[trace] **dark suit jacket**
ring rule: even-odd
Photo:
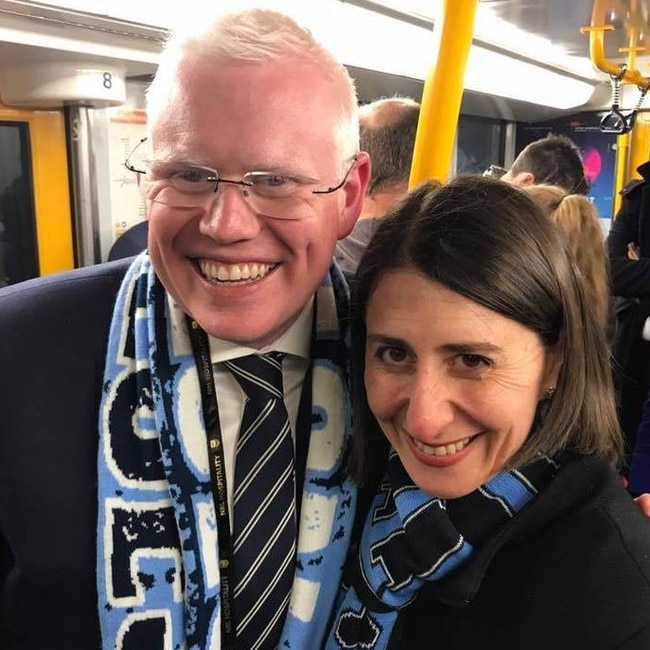
[[[96,483],[98,414],[108,332],[116,295],[129,261],[125,260],[13,285],[0,291],[0,648],[7,650],[95,650],[99,645],[95,568],[97,506]]]
[[[100,646],[96,581],[97,473],[98,418],[109,329],[117,294],[131,258],[22,283],[0,290],[0,650],[97,650]],[[296,443],[296,489],[301,491],[311,423],[311,372],[306,374],[298,417]]]

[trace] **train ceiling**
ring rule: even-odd
[[[604,107],[609,99],[609,76],[595,69],[589,58],[589,36],[580,29],[590,24],[595,1],[615,29],[605,34],[605,56],[612,62],[623,63],[628,55],[625,50],[632,42],[639,47],[635,62],[642,75],[650,75],[645,50],[645,35],[648,24],[648,0],[482,0],[477,9],[474,45],[491,56],[507,56],[523,64],[536,66],[537,74],[559,73],[578,83],[589,84],[593,92],[580,107],[593,110]],[[10,65],[17,62],[64,61],[73,56],[91,63],[117,64],[123,67],[127,79],[145,79],[154,72],[157,53],[170,25],[174,23],[173,4],[149,0],[58,0],[43,3],[26,0],[0,0],[0,65]],[[381,95],[399,93],[419,97],[429,52],[427,39],[440,10],[440,2],[435,0],[230,0],[219,4],[228,10],[242,5],[275,6],[287,11],[316,32],[324,27],[323,33],[316,34],[334,50],[348,37],[362,43],[366,58],[344,46],[339,55],[350,68],[357,79],[362,99],[369,100]],[[522,85],[522,79],[510,79],[496,58],[490,74],[478,73],[479,78],[501,81],[506,91],[480,89],[465,93],[463,108],[466,112],[524,120],[542,119],[560,108],[508,97],[508,88]],[[409,34],[409,47],[386,47],[385,27],[391,41],[408,28],[418,30],[416,39]],[[391,53],[384,70],[377,70],[379,55],[371,50],[375,39],[382,49]],[[204,0],[183,0],[183,14],[192,19],[192,1],[204,6]],[[406,54],[401,61],[397,53],[403,50]],[[487,54],[473,58],[486,59]]]

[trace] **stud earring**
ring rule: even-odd
[[[556,386],[551,386],[547,388],[546,388],[544,392],[544,399],[548,400],[552,398],[554,394]]]

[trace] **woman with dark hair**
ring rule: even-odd
[[[459,177],[440,189],[426,184],[411,192],[380,225],[358,269],[352,328],[355,395],[354,475],[374,494],[357,548],[347,567],[347,580],[327,648],[547,649],[646,650],[650,647],[650,524],[625,491],[616,469],[622,451],[603,327],[560,232],[527,195],[505,183],[482,177]]]

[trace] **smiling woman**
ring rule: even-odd
[[[592,303],[586,304],[584,285],[573,269],[568,249],[551,222],[543,216],[538,206],[503,182],[486,178],[459,177],[438,192],[426,183],[409,195],[377,234],[359,270],[354,314],[357,388],[362,386],[362,373],[371,374],[373,367],[366,350],[376,334],[431,337],[426,349],[429,355],[434,345],[445,351],[472,352],[477,345],[506,346],[491,362],[480,388],[500,377],[502,386],[512,391],[514,382],[503,375],[517,369],[508,349],[520,341],[524,331],[548,368],[535,379],[535,404],[550,386],[557,386],[555,398],[546,405],[546,415],[511,457],[502,460],[501,466],[527,464],[540,453],[553,454],[568,446],[586,454],[598,452],[616,462],[620,448],[620,436],[613,406],[608,356],[600,329],[592,327],[596,321]],[[375,386],[368,383],[370,411],[363,392],[358,393],[360,415],[370,419],[357,438],[360,476],[365,476],[368,450],[376,447],[369,432],[378,430],[372,404]],[[413,353],[419,377],[426,368],[427,358]],[[518,342],[504,336],[505,326],[519,330]],[[449,358],[440,353],[439,365],[449,371]],[[401,275],[399,302],[391,289]],[[413,323],[408,333],[405,315],[421,324],[420,331]],[[449,431],[434,435],[440,441],[451,440]],[[381,296],[394,298],[388,305]],[[433,442],[431,430],[426,436]]]
[[[441,498],[458,498],[473,491],[500,471],[523,445],[531,428],[538,404],[546,391],[557,382],[557,357],[554,350],[546,350],[539,336],[523,325],[446,288],[414,270],[397,270],[384,275],[371,295],[366,316],[367,336],[365,374],[369,405],[383,431],[411,477],[426,492]]]
[[[650,641],[650,613],[644,603],[650,595],[650,525],[624,490],[616,469],[621,447],[603,331],[559,232],[524,192],[492,178],[459,177],[440,189],[427,183],[409,193],[379,227],[358,269],[353,314],[356,449],[354,471],[374,496],[359,542],[359,551],[348,563],[347,584],[327,648],[434,648],[466,650],[485,648],[647,648]]]

